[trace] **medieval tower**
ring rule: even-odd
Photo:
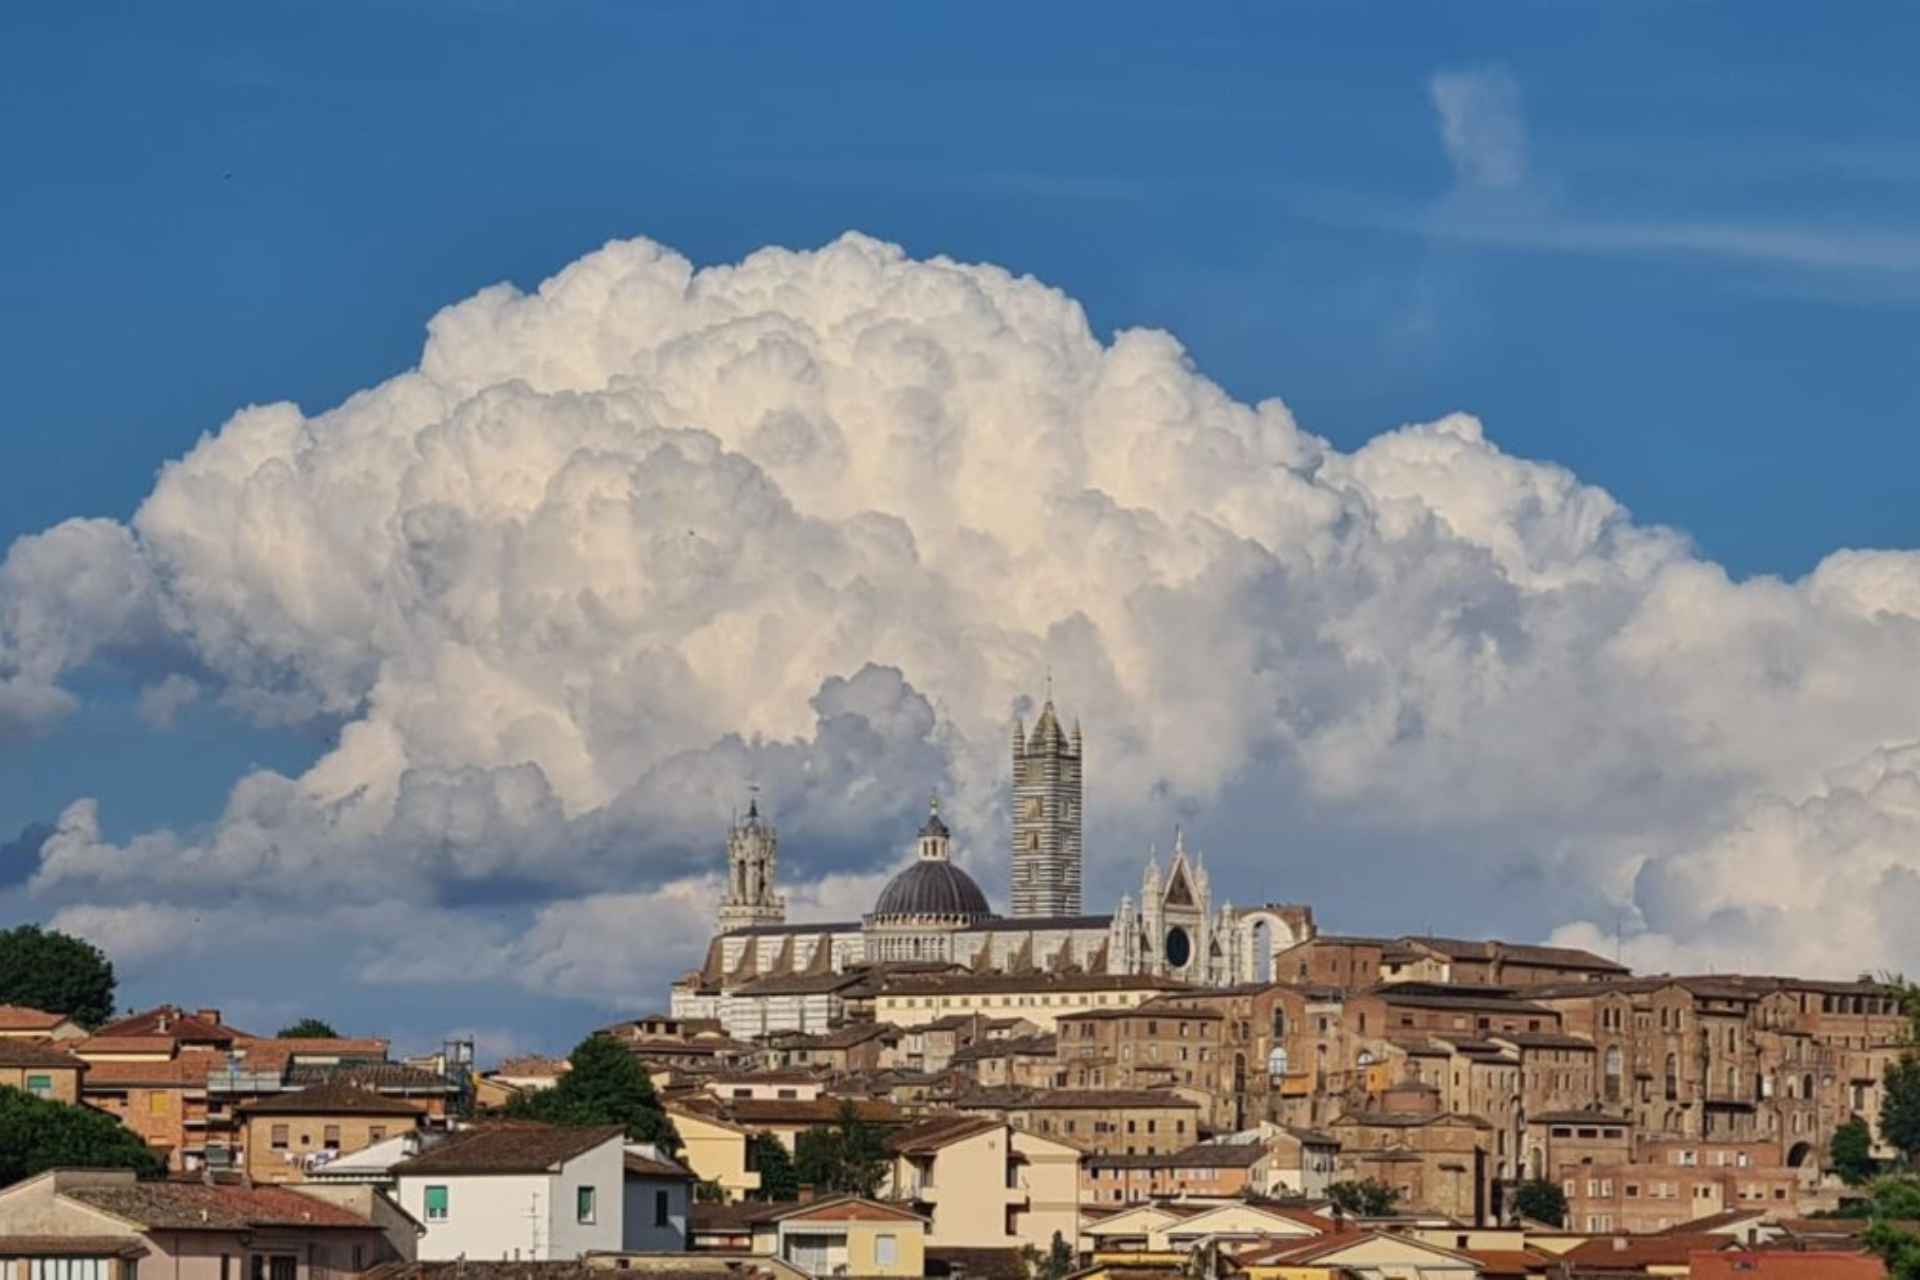
[[[778,838],[775,828],[757,813],[757,797],[750,805],[746,818],[733,826],[728,835],[728,881],[718,914],[719,929],[722,933],[758,925],[777,925],[785,922],[785,902],[775,889]]]
[[[1077,916],[1082,912],[1082,734],[1077,722],[1069,739],[1060,726],[1050,694],[1029,737],[1017,717],[1012,732],[1013,782],[1011,914],[1015,917]]]

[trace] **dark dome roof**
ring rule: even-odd
[[[981,890],[965,872],[944,859],[922,859],[898,874],[881,893],[873,911],[874,917],[913,916],[940,916],[979,919],[990,915],[990,908]]]

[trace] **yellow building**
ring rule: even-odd
[[[681,1139],[683,1161],[701,1181],[718,1185],[726,1201],[737,1201],[760,1189],[761,1174],[752,1166],[751,1149],[752,1131],[745,1127],[704,1113],[669,1104],[665,1109]]]
[[[77,1105],[81,1096],[81,1080],[89,1064],[48,1044],[18,1039],[0,1039],[0,1086],[6,1086],[44,1098]]]
[[[309,1171],[324,1167],[333,1160],[421,1127],[427,1112],[418,1104],[347,1084],[333,1083],[267,1097],[244,1105],[239,1110],[246,1124],[245,1169],[252,1181],[266,1183],[296,1183],[305,1181]]]
[[[1056,1232],[1070,1244],[1078,1237],[1080,1151],[1070,1144],[1015,1129],[1002,1119],[951,1113],[933,1117],[894,1133],[888,1140],[893,1159],[888,1183],[892,1197],[909,1201],[931,1218],[927,1242],[937,1247],[1010,1248],[1028,1245],[1045,1252]]]
[[[838,1196],[788,1205],[771,1205],[752,1222],[753,1253],[777,1258],[814,1276],[920,1277],[925,1274],[926,1219],[901,1207],[855,1196]]]

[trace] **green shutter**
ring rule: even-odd
[[[28,1092],[37,1095],[46,1095],[52,1093],[52,1083],[50,1075],[40,1074],[38,1075],[29,1075],[26,1080]]]
[[[426,1216],[429,1220],[444,1219],[448,1217],[448,1188],[444,1186],[428,1186],[425,1190],[425,1208]]]

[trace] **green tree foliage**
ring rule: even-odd
[[[1862,1186],[1872,1179],[1877,1170],[1877,1164],[1871,1153],[1871,1133],[1868,1125],[1862,1117],[1855,1115],[1834,1131],[1830,1144],[1829,1158],[1831,1166],[1849,1186]]]
[[[1920,1280],[1920,1238],[1902,1225],[1920,1218],[1920,1183],[1909,1177],[1880,1178],[1869,1185],[1869,1215],[1871,1220],[1865,1239],[1866,1245],[1884,1261],[1892,1280]]]
[[[288,1039],[340,1039],[339,1033],[326,1021],[311,1017],[303,1017],[294,1023],[281,1029],[277,1034],[277,1038]]]
[[[1340,1181],[1328,1186],[1328,1197],[1344,1215],[1360,1217],[1376,1217],[1390,1214],[1398,1201],[1398,1192],[1378,1179],[1369,1178],[1361,1181]]]
[[[749,1142],[749,1167],[758,1170],[761,1180],[757,1198],[769,1201],[790,1201],[797,1198],[800,1184],[800,1180],[793,1158],[779,1140],[770,1134],[761,1133],[753,1136]]]
[[[1555,1183],[1544,1179],[1531,1179],[1520,1184],[1514,1191],[1513,1206],[1516,1213],[1525,1218],[1557,1228],[1564,1226],[1568,1205],[1562,1188]]]
[[[582,1126],[620,1124],[632,1140],[657,1143],[666,1151],[678,1150],[679,1136],[663,1110],[648,1073],[633,1055],[612,1037],[593,1035],[582,1041],[569,1056],[570,1068],[553,1088],[527,1093],[515,1099],[508,1109],[510,1115],[560,1125]]]
[[[39,1098],[12,1088],[0,1087],[0,1185],[6,1185],[54,1167],[129,1168],[141,1176],[156,1177],[164,1172],[163,1164],[139,1137],[105,1113]]]
[[[1046,1280],[1061,1280],[1074,1269],[1075,1259],[1073,1248],[1064,1238],[1061,1232],[1056,1230],[1052,1237],[1042,1273]]]
[[[1883,1138],[1901,1152],[1907,1165],[1913,1165],[1915,1154],[1920,1152],[1920,1058],[1910,1053],[1897,1062],[1889,1065],[1885,1073],[1880,1121]]]
[[[835,1124],[804,1130],[796,1140],[795,1164],[799,1183],[826,1192],[873,1196],[886,1175],[888,1159],[884,1136],[878,1128],[859,1119],[851,1101],[843,1102]]]
[[[79,938],[33,925],[23,925],[0,932],[0,1003],[15,1004],[67,1015],[89,1030],[103,1024],[113,1016],[116,981],[112,965],[98,948]]]

